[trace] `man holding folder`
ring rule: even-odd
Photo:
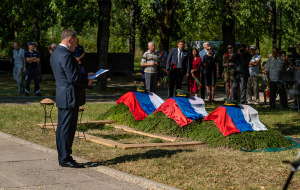
[[[56,140],[58,155],[58,159],[60,167],[83,168],[84,166],[77,163],[71,156],[72,152],[72,146],[75,134],[77,123],[79,106],[84,105],[86,101],[85,96],[85,89],[91,84],[93,79],[88,79],[88,76],[81,73],[80,70],[79,65],[75,58],[73,53],[75,49],[77,40],[77,35],[76,31],[71,30],[67,29],[62,32],[61,42],[53,52],[50,58],[51,65],[56,81],[56,105],[58,109],[58,121],[56,135]],[[92,73],[88,75],[93,75]]]

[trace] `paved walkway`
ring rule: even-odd
[[[50,149],[0,132],[0,147],[1,151],[0,158],[0,189],[24,189],[28,190],[43,189],[52,190],[62,189],[66,190],[70,189],[91,190],[95,189],[104,190],[132,190],[155,189],[175,189],[175,188],[146,179],[121,172],[117,170],[102,166],[93,165],[86,160],[77,157],[73,157],[79,162],[84,163],[88,163],[89,167],[82,169],[63,168],[58,166],[56,150]]]

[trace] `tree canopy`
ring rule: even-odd
[[[224,41],[224,45],[237,41],[248,44],[258,44],[264,56],[271,52],[272,44],[284,50],[291,46],[295,46],[300,43],[300,2],[296,0],[250,0],[246,1],[236,0],[123,0],[111,0],[109,31],[107,45],[108,52],[135,52],[137,57],[147,48],[147,43],[151,41],[164,44],[167,49],[174,47],[179,39],[187,41],[199,40],[204,41]],[[0,33],[0,57],[10,57],[13,41],[19,41],[23,47],[29,41],[34,41],[42,48],[49,46],[51,42],[59,43],[61,31],[66,28],[75,29],[78,33],[81,43],[87,51],[96,52],[98,48],[97,37],[99,41],[99,25],[108,18],[101,13],[101,6],[106,6],[105,0],[9,0],[2,0],[0,6]]]

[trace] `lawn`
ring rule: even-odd
[[[127,92],[135,89],[135,84],[141,82],[142,78],[141,73],[141,68],[140,64],[136,63],[135,62],[134,67],[135,71],[132,76],[110,76],[107,81],[107,89],[104,91],[99,91],[96,86],[96,80],[91,84],[90,88],[86,89],[86,95],[121,95]],[[12,74],[6,72],[0,71],[0,86],[1,90],[0,92],[0,96],[24,96],[24,94],[17,94],[17,85],[13,78]],[[56,87],[55,84],[54,76],[50,74],[41,76],[43,80],[40,81],[40,91],[43,96],[54,96]],[[32,79],[30,86],[31,96],[34,96],[34,82]],[[25,85],[25,76],[23,76],[23,85]]]
[[[131,174],[140,176],[182,189],[282,189],[290,170],[289,165],[282,164],[282,160],[293,160],[298,153],[298,149],[279,152],[261,152],[253,153],[223,148],[212,148],[207,145],[185,147],[167,148],[149,148],[126,150],[116,148],[112,148],[86,141],[81,141],[79,144],[75,139],[73,149],[73,153],[76,155],[94,162],[126,172]],[[0,131],[55,149],[55,135],[54,131],[50,130],[43,134],[37,124],[43,123],[43,108],[38,104],[29,104],[25,105],[0,105]],[[299,112],[283,111],[279,109],[269,112],[266,107],[252,106],[260,112],[259,116],[261,121],[286,136],[296,137],[300,138],[300,131]],[[115,104],[99,103],[86,103],[83,116],[83,120],[96,120],[98,116],[113,106]],[[300,176],[297,172],[291,184],[291,189],[296,189],[300,187]],[[207,111],[210,112],[220,105],[212,103]],[[57,119],[57,109],[54,108],[53,113],[54,123]],[[99,135],[110,136],[106,132]],[[109,139],[116,138],[116,135],[112,135]]]

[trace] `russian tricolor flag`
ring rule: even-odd
[[[165,101],[155,94],[151,92],[146,93],[138,92],[128,92],[122,96],[118,99],[117,104],[123,103],[128,106],[136,121],[142,120],[144,119],[152,113]]]
[[[251,107],[247,105],[241,105],[239,106],[233,106],[235,107],[227,106],[221,106],[219,107],[203,119],[206,121],[213,120],[217,126],[224,136],[226,136],[233,133],[237,133],[247,131],[263,131],[268,129],[259,121],[258,112],[254,109]]]
[[[159,107],[156,111],[160,111],[162,112],[168,117],[174,120],[177,124],[181,126],[181,127],[189,124],[194,120],[203,117],[207,116],[208,114],[205,109],[204,100],[198,97],[188,97],[190,98],[182,97],[171,97]]]

